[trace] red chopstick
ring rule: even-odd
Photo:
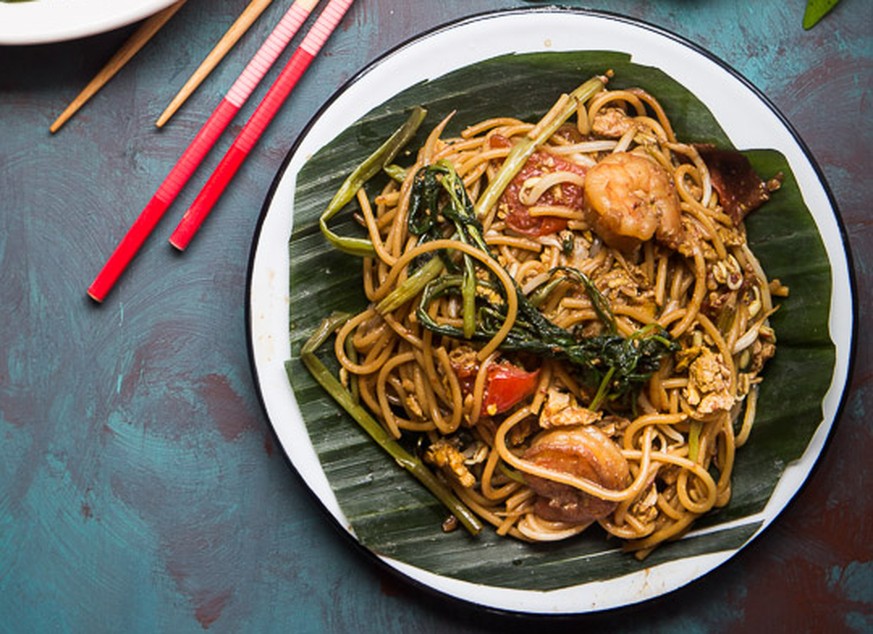
[[[248,121],[240,132],[207,182],[181,220],[168,241],[180,251],[186,248],[240,167],[310,64],[332,33],[354,0],[330,0]]]
[[[319,0],[296,0],[267,38],[166,177],[89,287],[88,295],[97,302],[102,302],[196,170],[233,118],[244,104],[275,61],[290,42]]]

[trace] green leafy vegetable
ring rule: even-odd
[[[490,252],[482,235],[482,228],[474,212],[473,207],[463,183],[450,163],[441,161],[433,165],[422,168],[417,172],[411,193],[408,225],[410,233],[419,237],[424,242],[448,236],[441,218],[448,220],[455,229],[454,235],[461,241],[486,253]],[[461,285],[463,324],[463,337],[468,340],[473,336],[475,329],[475,307],[477,291],[476,266],[474,258],[463,253],[463,271]],[[442,192],[448,197],[448,205],[439,205],[439,199]],[[445,263],[450,271],[454,268],[451,261],[446,258]]]
[[[803,28],[808,30],[815,26],[820,21],[838,4],[840,0],[808,0],[803,17]]]
[[[677,347],[665,330],[650,325],[627,338],[617,334],[614,318],[607,301],[592,282],[580,271],[567,267],[557,267],[551,274],[563,273],[562,279],[581,284],[606,328],[606,333],[595,337],[582,337],[549,321],[517,286],[518,317],[499,349],[568,361],[582,371],[589,383],[599,389],[591,408],[595,408],[605,399],[616,401],[626,396],[635,387],[647,381],[658,368],[662,357]],[[444,254],[444,264],[449,273],[429,280],[424,287],[417,314],[420,324],[434,332],[459,339],[485,341],[494,337],[507,318],[504,290],[497,280],[477,276],[475,259],[463,253],[463,265],[460,269]],[[412,190],[408,223],[410,231],[424,241],[455,235],[459,240],[480,250],[493,259],[493,255],[485,242],[475,209],[459,177],[449,163],[438,163],[420,169],[416,175]],[[428,315],[428,306],[438,298],[452,293],[461,295],[463,310],[463,328],[438,323]],[[503,297],[503,302],[494,302],[493,297]]]

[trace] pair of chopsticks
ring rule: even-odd
[[[97,302],[102,302],[218,139],[320,0],[296,0],[291,6],[207,120],[120,242],[88,289],[88,295]],[[341,20],[354,0],[330,0],[324,8],[239,134],[172,234],[169,242],[180,251],[185,249],[223,192],[309,66]]]

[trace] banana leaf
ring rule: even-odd
[[[321,319],[334,310],[355,311],[366,305],[360,286],[360,261],[330,248],[319,231],[317,219],[344,178],[405,119],[409,107],[425,105],[428,116],[410,147],[418,147],[429,129],[451,111],[458,110],[446,134],[487,117],[509,114],[532,122],[539,118],[560,94],[610,67],[616,74],[609,87],[640,86],[659,97],[682,140],[732,146],[710,111],[696,97],[660,70],[635,64],[624,53],[588,52],[509,55],[482,62],[407,89],[368,113],[308,160],[298,175],[290,250],[290,332],[292,356],[288,363],[290,381],[320,463],[358,540],[374,552],[438,574],[462,580],[515,589],[550,590],[625,575],[657,564],[700,554],[739,549],[761,528],[761,513],[786,466],[800,457],[822,419],[821,401],[830,384],[836,354],[827,329],[830,294],[830,265],[815,225],[783,155],[765,148],[745,153],[764,177],[784,173],[784,185],[768,204],[747,218],[749,241],[770,277],[779,277],[792,291],[772,320],[779,340],[777,355],[768,366],[759,400],[758,418],[749,442],[737,452],[731,504],[701,519],[688,537],[658,548],[643,563],[621,551],[620,544],[595,527],[571,540],[549,544],[529,544],[498,537],[488,528],[475,538],[461,530],[446,534],[440,529],[446,511],[429,493],[387,457],[309,376],[299,359],[300,347]],[[337,221],[336,231],[346,234],[356,231],[352,221]],[[384,185],[376,179],[371,185],[374,190]]]

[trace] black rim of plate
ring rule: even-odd
[[[549,6],[545,7],[526,7],[482,12],[448,22],[423,32],[404,41],[375,58],[343,83],[315,113],[298,135],[279,168],[266,195],[253,234],[247,270],[245,316],[249,362],[260,405],[274,439],[281,448],[284,460],[337,531],[346,537],[365,558],[394,577],[423,591],[428,598],[446,600],[460,606],[502,614],[558,619],[584,612],[534,612],[495,607],[446,593],[399,571],[361,543],[335,518],[308,484],[285,450],[275,426],[269,417],[255,359],[250,296],[254,278],[254,265],[264,224],[277,190],[300,145],[315,125],[339,97],[386,59],[419,42],[466,24],[517,14],[571,14],[601,18],[634,26],[667,38],[715,63],[739,81],[776,116],[798,146],[814,171],[830,205],[842,242],[849,277],[848,283],[852,314],[852,327],[848,349],[847,371],[830,428],[819,453],[806,476],[781,509],[750,539],[715,566],[656,595],[619,606],[585,610],[586,614],[612,612],[643,602],[651,603],[671,594],[723,566],[763,532],[793,501],[810,480],[830,442],[845,405],[853,371],[857,338],[858,309],[856,299],[856,278],[847,233],[834,196],[821,168],[808,147],[789,121],[765,94],[735,69],[708,50],[671,31],[644,21],[608,11]]]

